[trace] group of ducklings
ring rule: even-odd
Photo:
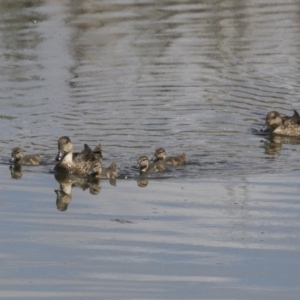
[[[113,179],[118,176],[117,163],[113,161],[108,168],[102,168],[102,147],[100,142],[93,150],[86,144],[84,144],[84,149],[79,153],[73,153],[73,145],[69,137],[64,136],[58,139],[58,153],[56,159],[59,162],[54,166],[54,171],[59,172],[84,176],[88,175],[97,178],[106,178]],[[152,161],[154,162],[150,162],[147,156],[140,156],[138,160],[138,166],[140,173],[153,172],[160,172],[164,171],[166,165],[169,166],[176,166],[185,164],[186,160],[186,155],[183,153],[177,156],[169,157],[166,156],[166,151],[162,148],[156,149]],[[32,155],[24,155],[22,149],[18,147],[12,149],[11,158],[11,162],[18,166],[25,165],[40,165],[42,160],[40,154]]]

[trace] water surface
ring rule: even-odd
[[[299,138],[272,138],[260,133],[267,111],[274,110],[292,116],[294,108],[300,111],[299,98],[299,20],[300,4],[296,1],[186,1],[11,1],[2,0],[0,4],[0,68],[1,134],[0,145],[1,269],[5,270],[0,276],[1,298],[121,299],[279,299],[298,299],[299,291],[299,181]],[[68,134],[78,152],[86,142],[92,147],[102,141],[105,167],[114,159],[118,162],[120,177],[115,184],[103,181],[95,185],[71,177],[70,182],[58,182],[51,171],[55,163],[58,137]],[[163,174],[140,178],[134,165],[140,155],[152,156],[155,148],[163,146],[169,155],[187,152],[187,166],[167,169]],[[18,145],[28,153],[42,153],[44,163],[38,167],[24,167],[11,178],[8,161],[11,149]],[[72,191],[65,197],[58,197],[54,190]]]

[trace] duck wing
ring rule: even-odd
[[[291,116],[284,116],[282,117],[283,123],[283,125],[287,126],[294,125],[300,125],[300,117],[299,113],[295,110],[294,109],[294,114]]]

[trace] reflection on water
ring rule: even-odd
[[[56,201],[57,209],[61,211],[66,211],[68,207],[72,200],[72,187],[80,187],[83,191],[88,189],[90,194],[95,195],[99,194],[101,189],[101,180],[94,178],[79,177],[71,174],[56,174],[54,177],[60,185],[59,189],[56,189],[55,192],[57,196]]]
[[[269,140],[264,141],[264,143],[265,153],[271,155],[279,154],[283,147],[282,145],[299,145],[300,143],[300,137],[281,136],[271,135],[269,139]]]
[[[97,299],[104,293],[107,299],[142,299],[148,291],[156,299],[176,299],[199,299],[199,295],[207,294],[212,299],[254,299],[259,298],[277,300],[286,299],[287,291],[290,299],[297,299],[299,292],[299,213],[300,209],[299,194],[299,172],[281,177],[282,182],[277,181],[278,175],[264,174],[260,176],[232,177],[227,179],[183,181],[155,180],[145,189],[138,188],[133,180],[121,180],[115,188],[108,184],[101,191],[100,199],[79,188],[72,189],[73,199],[69,213],[62,214],[53,208],[53,175],[27,176],[15,186],[14,181],[4,178],[2,171],[0,177],[8,189],[1,186],[0,234],[3,242],[1,249],[1,268],[6,272],[0,272],[1,294],[5,298],[15,298],[24,299],[24,289],[31,291],[28,298],[51,298],[74,299],[78,298]],[[28,194],[32,180],[36,183],[36,188]],[[78,290],[82,291],[82,297],[78,296]]]
[[[279,154],[279,153],[282,148],[282,143],[278,143],[270,141],[264,141],[264,143],[265,153],[271,155]]]
[[[148,180],[147,176],[145,174],[143,177],[142,175],[139,179],[138,177],[137,183],[138,187],[142,187],[143,188],[147,186],[149,181]]]
[[[11,173],[11,178],[15,179],[19,179],[22,178],[23,175],[22,166],[17,164],[15,165],[10,165],[9,169]]]

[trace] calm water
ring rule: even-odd
[[[292,116],[294,108],[300,111],[300,2],[295,0],[267,1],[98,1],[94,0],[76,1],[4,1],[0,2],[0,99],[1,103],[0,176],[0,232],[1,236],[0,265],[3,271],[0,275],[1,298],[121,299],[299,299],[300,193],[299,139],[276,138],[271,140],[259,132],[267,112],[273,110]],[[78,152],[86,142],[93,148],[100,140],[103,146],[104,166],[116,159],[121,175],[116,184],[107,181],[91,184],[82,179],[68,178],[59,183],[51,172],[57,150],[57,139],[68,134]],[[162,174],[140,179],[134,166],[139,155],[151,156],[158,146],[166,147],[168,155],[187,152],[188,164],[183,167],[168,170]],[[43,153],[43,164],[38,167],[25,167],[11,179],[8,161],[11,149],[20,145],[27,153]]]

